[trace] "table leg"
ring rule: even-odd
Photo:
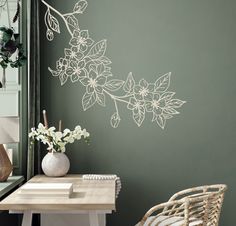
[[[32,211],[24,211],[23,214],[22,226],[31,226],[32,224]]]
[[[100,223],[101,225],[99,226],[106,226],[106,214],[100,214],[100,221],[101,219]]]
[[[94,211],[90,211],[89,214],[89,218],[90,226],[99,226],[98,214]]]

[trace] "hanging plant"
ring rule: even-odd
[[[0,27],[0,64],[3,69],[2,84],[0,81],[0,88],[5,86],[6,81],[5,74],[5,70],[8,66],[9,65],[13,68],[18,68],[22,66],[23,66],[26,61],[27,58],[24,54],[23,46],[20,42],[20,38],[19,34],[15,33],[13,29],[14,28]],[[13,57],[14,52],[15,53],[16,53],[15,57]]]

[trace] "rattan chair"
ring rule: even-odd
[[[210,185],[208,186],[202,186],[184,190],[177,193],[172,196],[168,202],[157,205],[153,207],[146,213],[142,219],[136,226],[218,226],[221,208],[223,203],[224,196],[227,186],[225,185]]]

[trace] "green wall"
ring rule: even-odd
[[[170,90],[177,92],[176,97],[188,102],[180,110],[181,114],[168,121],[164,131],[148,118],[139,129],[132,120],[131,114],[124,105],[119,104],[122,121],[117,129],[111,128],[109,120],[114,111],[113,103],[108,99],[105,109],[97,104],[85,112],[82,108],[81,100],[85,90],[81,84],[68,82],[61,88],[58,78],[52,77],[48,70],[48,66],[54,68],[56,60],[64,55],[64,48],[68,46],[70,37],[62,21],[57,17],[61,26],[61,35],[56,34],[52,42],[47,41],[45,34],[46,30],[43,20],[46,7],[41,4],[41,59],[42,109],[47,109],[51,125],[62,119],[65,127],[73,128],[77,123],[86,128],[91,134],[91,143],[89,147],[81,141],[67,147],[71,163],[71,173],[110,173],[120,175],[123,187],[117,203],[117,212],[111,215],[108,220],[108,225],[114,226],[127,225],[134,225],[151,206],[167,200],[172,194],[182,189],[204,184],[225,183],[229,186],[226,196],[220,225],[232,225],[234,221],[234,203],[236,199],[236,183],[235,178],[236,164],[236,108],[235,104],[236,84],[236,25],[236,0],[136,0],[103,0],[95,1],[89,0],[88,8],[84,14],[79,16],[80,29],[89,29],[90,36],[95,40],[107,39],[108,46],[106,55],[112,60],[112,72],[117,79],[125,79],[131,70],[137,81],[143,78],[150,82],[154,82],[158,76],[170,71],[172,75]],[[76,1],[48,1],[51,5],[63,13],[71,11]]]

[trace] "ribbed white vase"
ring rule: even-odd
[[[64,153],[58,152],[48,152],[43,159],[42,162],[41,167],[42,165],[42,169],[45,175],[51,177],[61,177],[66,175],[69,170],[70,166],[70,162],[68,158]]]

